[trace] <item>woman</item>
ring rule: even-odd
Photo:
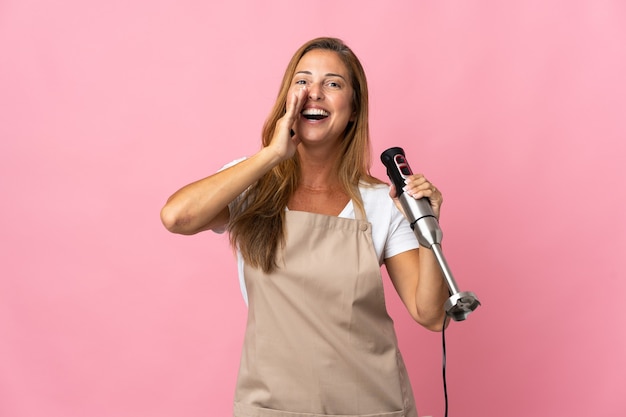
[[[369,174],[368,92],[363,67],[350,49],[337,38],[317,38],[303,45],[293,56],[285,72],[278,98],[263,130],[263,146],[259,152],[208,177],[183,187],[169,198],[160,215],[166,228],[174,233],[193,234],[206,230],[227,231],[239,254],[241,287],[247,292],[248,320],[235,398],[235,417],[258,417],[338,415],[351,416],[417,416],[410,384],[398,349],[393,324],[386,311],[380,269],[383,262],[398,293],[414,320],[430,330],[440,331],[445,323],[443,305],[449,294],[435,258],[429,249],[420,248],[398,204],[395,191]],[[422,175],[412,175],[404,190],[415,198],[428,197],[438,218],[442,201],[441,193]]]

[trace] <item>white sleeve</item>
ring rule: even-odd
[[[383,263],[385,258],[389,258],[403,252],[413,249],[418,248],[419,244],[408,222],[397,208],[392,200],[389,196],[389,186],[381,184],[370,186],[363,186],[359,187],[366,211],[368,221],[372,224],[372,238],[375,250],[378,257],[379,264]]]
[[[409,223],[399,210],[393,205],[390,220],[387,242],[385,246],[384,257],[386,259],[406,251],[420,247],[418,241]]]

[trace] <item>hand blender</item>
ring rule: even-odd
[[[405,184],[404,179],[413,174],[401,147],[394,147],[388,149],[381,154],[381,159],[387,170],[387,174],[394,185],[399,199],[412,229],[421,245],[433,251],[443,274],[451,295],[444,305],[445,310],[447,315],[456,321],[465,320],[469,314],[477,308],[480,304],[474,293],[467,291],[460,292],[455,281],[441,249],[442,231],[427,198],[415,199],[403,191]]]

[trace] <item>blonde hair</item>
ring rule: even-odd
[[[292,57],[285,71],[276,101],[264,125],[262,133],[262,146],[268,146],[273,137],[277,121],[284,116],[287,96],[298,63],[305,54],[316,49],[332,51],[336,53],[347,67],[353,91],[353,99],[354,121],[348,122],[340,150],[341,157],[337,158],[337,175],[345,191],[356,204],[358,209],[363,210],[363,204],[357,189],[360,181],[370,184],[382,183],[370,174],[370,151],[368,112],[368,93],[366,77],[361,63],[349,47],[341,39],[324,37],[314,39],[301,46]],[[300,176],[299,158],[297,154],[276,166],[250,187],[246,194],[234,208],[229,226],[231,244],[240,250],[245,262],[268,273],[277,267],[276,257],[277,251],[284,241],[284,232],[283,227],[287,203],[299,184]]]

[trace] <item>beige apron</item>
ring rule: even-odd
[[[381,275],[371,236],[371,226],[357,209],[357,220],[297,211],[286,211],[286,245],[279,253],[277,270],[269,275],[246,265],[244,271],[249,303],[248,319],[235,397],[234,417],[309,417],[320,416],[417,417],[410,382],[398,348],[393,323],[386,310]]]

